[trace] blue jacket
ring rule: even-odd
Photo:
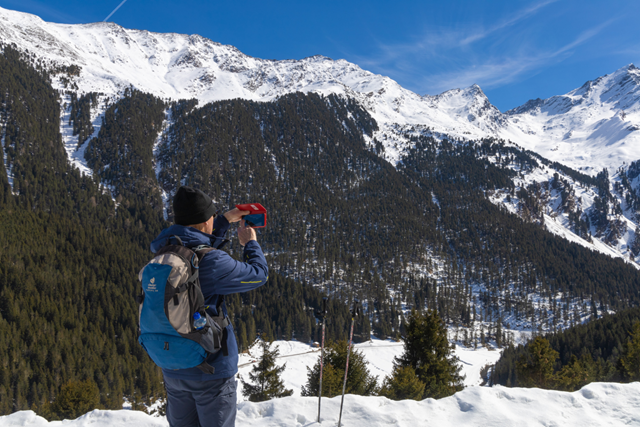
[[[201,287],[206,305],[210,306],[209,310],[215,314],[220,298],[225,295],[250,291],[266,283],[268,276],[268,267],[263,253],[259,244],[255,241],[249,241],[245,247],[243,256],[244,262],[237,261],[224,251],[216,250],[206,253],[200,263],[199,274]],[[238,348],[232,325],[228,325],[227,330],[227,340],[228,356],[224,356],[221,351],[209,358],[208,363],[216,369],[214,374],[205,374],[197,368],[174,370],[163,369],[163,374],[167,377],[181,379],[199,380],[204,381],[231,377],[237,373],[238,355]],[[186,247],[194,247],[200,245],[219,246],[230,225],[223,215],[219,215],[214,219],[213,235],[204,233],[192,227],[174,225],[164,230],[160,234],[151,244],[151,251],[155,253],[166,244],[170,236],[177,235]],[[226,306],[223,301],[222,306],[223,314],[227,315]]]

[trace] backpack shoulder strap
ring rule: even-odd
[[[155,255],[157,256],[163,254],[168,253],[172,253],[176,254],[180,256],[187,262],[193,264],[193,258],[195,252],[187,247],[179,245],[173,245],[169,244],[164,246],[157,251]]]
[[[196,253],[199,261],[200,262],[205,255],[210,252],[217,249],[207,245],[200,245],[191,249]]]

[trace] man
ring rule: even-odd
[[[206,253],[199,264],[200,283],[205,302],[214,316],[219,314],[215,312],[222,299],[221,310],[227,315],[223,295],[249,291],[265,284],[268,277],[268,269],[264,255],[256,239],[256,230],[245,226],[242,216],[250,213],[236,208],[214,218],[216,210],[211,198],[199,190],[184,186],[179,188],[173,202],[175,225],[164,230],[151,244],[151,251],[155,253],[165,245],[169,237],[177,235],[187,247],[206,245],[216,248],[220,247],[230,224],[241,221],[238,231],[239,243],[244,246],[243,262],[236,261],[225,252],[216,249]],[[206,360],[216,371],[212,374],[206,374],[198,368],[174,370],[162,369],[167,393],[167,419],[171,427],[202,426],[230,427],[235,425],[236,411],[236,379],[238,356],[238,349],[232,325],[228,324],[223,336],[228,354],[220,351]]]

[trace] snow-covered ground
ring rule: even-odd
[[[86,140],[83,144],[78,145],[79,135],[73,135],[73,122],[70,123],[71,108],[71,96],[65,95],[62,99],[67,108],[61,108],[61,117],[60,130],[64,145],[70,164],[79,169],[81,173],[88,176],[92,176],[92,171],[87,165],[85,157],[85,152],[91,139],[97,137],[102,124],[102,120],[106,109],[106,105],[103,101],[104,97],[98,97],[99,101],[98,103],[99,107],[91,109],[91,119],[94,131]],[[54,78],[53,86],[61,90],[63,86]]]
[[[287,364],[282,376],[286,388],[294,390],[293,396],[300,396],[301,387],[307,382],[307,367],[312,367],[318,360],[321,349],[296,341],[275,341],[273,346],[278,348],[280,355],[278,359],[278,365]],[[355,349],[363,354],[368,363],[368,367],[371,374],[378,377],[378,383],[381,384],[385,377],[392,372],[394,357],[401,355],[404,350],[403,343],[390,340],[375,339],[354,345]],[[460,359],[461,375],[465,376],[464,384],[467,387],[480,385],[481,381],[480,371],[487,364],[494,365],[499,358],[502,351],[491,348],[482,348],[474,349],[456,345],[454,353]],[[249,373],[261,355],[260,345],[254,345],[249,352],[240,355],[239,366],[239,375],[241,379],[249,381]],[[241,392],[241,381],[239,381],[238,392],[238,402],[245,400]]]
[[[459,358],[465,380],[465,389],[453,396],[438,400],[408,401],[395,402],[382,397],[369,397],[346,395],[342,423],[345,427],[364,426],[419,426],[458,427],[462,425],[477,426],[640,426],[640,383],[624,384],[594,383],[572,393],[534,389],[495,387],[480,387],[480,371],[485,366],[496,362],[501,352],[491,348],[479,348],[475,350],[456,345],[454,354]],[[282,377],[287,388],[293,389],[293,396],[260,403],[249,402],[241,394],[241,380],[239,382],[237,426],[336,426],[339,415],[340,397],[323,398],[321,424],[317,423],[317,397],[300,397],[300,387],[306,383],[307,367],[317,363],[320,349],[295,341],[277,341],[273,344],[280,352],[278,365],[287,364]],[[38,427],[42,426],[93,427],[121,426],[126,427],[164,427],[168,425],[165,418],[127,409],[117,411],[95,410],[73,420],[48,422],[31,411],[22,411],[0,418],[0,427]],[[371,374],[378,376],[379,382],[392,371],[393,358],[403,353],[403,342],[374,339],[354,346],[367,358]],[[260,355],[259,346],[255,344],[250,352],[240,355],[239,376],[245,379]]]
[[[573,393],[536,389],[471,387],[441,400],[427,399],[419,402],[410,400],[395,402],[382,397],[366,397],[350,395],[345,396],[342,425],[346,427],[419,426],[455,427],[466,426],[548,426],[581,426],[640,426],[640,381],[630,384],[592,383]],[[238,405],[237,426],[265,427],[270,426],[337,426],[341,397],[323,399],[321,418],[321,424],[317,423],[317,398],[294,396],[260,403],[243,402]],[[0,418],[0,427],[38,427],[42,426],[95,427],[129,426],[134,427],[165,427],[169,425],[164,418],[154,418],[142,412],[126,410],[112,411],[95,410],[74,420],[48,422],[31,411],[22,411]]]

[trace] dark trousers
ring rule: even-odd
[[[234,377],[224,379],[205,381],[185,380],[164,377],[167,394],[167,405],[166,416],[171,427],[234,427],[236,416],[236,395],[237,383]]]

